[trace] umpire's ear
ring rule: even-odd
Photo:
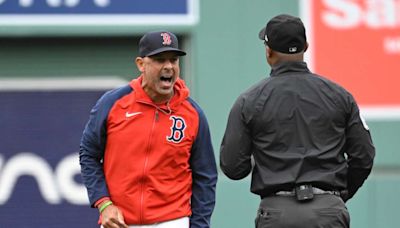
[[[266,47],[266,56],[267,58],[271,57],[272,53],[272,49],[267,46]]]
[[[135,60],[136,65],[139,71],[142,73],[144,72],[144,59],[141,57],[137,57]]]
[[[306,52],[309,46],[308,42],[306,42],[304,50],[304,52]]]

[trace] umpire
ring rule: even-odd
[[[322,227],[349,227],[350,216],[344,203],[357,192],[371,172],[375,151],[368,127],[360,115],[359,109],[353,96],[341,86],[319,75],[311,73],[303,59],[304,53],[308,47],[304,25],[299,18],[288,15],[278,15],[270,20],[259,34],[259,38],[264,41],[267,62],[271,67],[270,77],[263,79],[238,97],[230,112],[227,125],[220,152],[220,165],[223,172],[230,178],[235,180],[242,179],[252,172],[251,191],[262,198],[255,222],[257,228]]]

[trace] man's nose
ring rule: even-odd
[[[166,60],[164,64],[164,68],[168,68],[168,69],[172,68],[173,64],[171,60]]]

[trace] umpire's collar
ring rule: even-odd
[[[307,63],[302,61],[295,62],[297,61],[293,61],[289,62],[282,62],[277,64],[273,66],[272,67],[270,75],[272,77],[277,76],[288,73],[305,72],[310,73],[310,71],[307,66]]]

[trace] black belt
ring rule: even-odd
[[[333,195],[340,196],[340,192],[335,190],[324,190],[316,187],[312,187],[313,194],[319,195],[320,194],[329,194]],[[296,192],[294,188],[293,190],[289,191],[279,191],[273,194],[273,195],[284,196],[292,196],[296,195]]]
[[[301,201],[306,200],[311,200],[313,197],[313,195],[321,195],[325,194],[338,196],[341,197],[341,195],[339,191],[335,190],[324,190],[317,187],[315,187],[310,184],[306,184],[304,185],[299,185],[297,186],[293,189],[289,191],[284,191],[286,190],[276,192],[262,197],[263,198],[270,196],[296,196],[297,200]]]

